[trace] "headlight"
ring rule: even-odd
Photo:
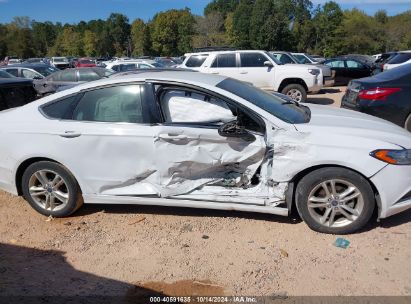
[[[390,164],[397,165],[411,165],[411,150],[409,149],[397,150],[391,150],[379,149],[381,150],[376,150],[370,153],[371,156],[377,159]]]
[[[320,70],[318,69],[308,69],[309,73],[313,75],[319,75],[320,74]]]

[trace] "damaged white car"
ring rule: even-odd
[[[378,218],[384,218],[411,207],[411,135],[403,129],[383,120],[353,111],[322,106],[305,106],[265,92],[250,85],[227,77],[182,71],[153,71],[90,82],[44,98],[19,108],[0,113],[0,188],[17,195],[21,195],[40,213],[57,217],[69,216],[84,203],[139,204],[250,211],[275,214],[287,216],[294,205],[305,222],[316,231],[341,234],[354,232],[364,226],[378,207]]]

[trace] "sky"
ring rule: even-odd
[[[82,20],[87,21],[93,19],[106,19],[112,12],[121,13],[127,15],[131,21],[137,18],[141,18],[146,21],[153,17],[155,13],[174,8],[179,9],[187,7],[191,9],[192,13],[201,15],[204,8],[211,0],[0,0],[0,23],[6,23],[11,21],[14,16],[27,16],[37,21],[47,21],[67,23],[76,23]],[[342,0],[337,1],[343,9],[350,9],[355,7],[362,10],[371,15],[380,9],[385,9],[389,15],[394,15],[407,10],[411,10],[411,0]],[[315,5],[325,3],[327,0],[311,0]]]

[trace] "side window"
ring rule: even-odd
[[[231,121],[236,119],[236,117],[224,101],[206,95],[202,93],[187,92],[183,90],[172,89],[164,91],[160,96],[160,104],[166,122],[171,123],[218,123]]]
[[[80,121],[111,122],[114,123],[118,122],[131,123],[143,123],[143,115],[141,93],[141,89],[140,85],[125,85],[121,86],[117,86],[99,89],[87,92],[84,95],[81,99],[73,114],[73,119]]]
[[[280,62],[284,64],[293,64],[294,62],[288,55],[284,54],[280,54],[280,56],[279,54],[280,58],[277,57],[277,60],[278,58]]]
[[[136,64],[132,63],[134,64],[121,64],[120,67],[120,71],[124,72],[125,71],[131,71],[136,69]]]
[[[211,66],[213,68],[231,68],[236,67],[236,54],[234,53],[231,53],[227,54],[221,54],[217,55],[213,62]]]
[[[76,82],[76,70],[67,70],[62,73],[61,73],[60,77],[60,81],[67,82]]]
[[[364,66],[360,63],[356,61],[351,60],[347,60],[346,63],[347,67],[350,68],[364,68]]]
[[[60,119],[71,119],[74,108],[76,104],[77,95],[76,95],[63,99],[59,100],[55,102],[48,104],[47,104],[41,108],[44,114],[51,118]]]
[[[22,74],[24,78],[34,79],[35,77],[39,77],[38,73],[32,71],[27,69],[22,69]]]
[[[96,80],[100,78],[98,74],[92,70],[84,69],[80,69],[79,72],[79,81],[91,81]]]
[[[204,63],[208,56],[208,54],[205,54],[201,55],[194,55],[190,56],[185,65],[188,67],[201,67],[203,63]]]
[[[263,54],[257,53],[242,53],[240,54],[241,62],[241,67],[264,67],[264,62],[269,60]]]
[[[327,64],[325,65],[335,68],[342,68],[346,67],[344,65],[344,61],[342,60],[332,60],[334,61],[330,61],[324,64]]]
[[[115,65],[111,67],[111,69],[117,72],[119,71],[119,65]]]
[[[137,66],[141,69],[151,69],[151,67],[149,65],[145,64],[140,64]]]
[[[18,69],[6,69],[7,72],[17,77],[19,76],[18,73]]]

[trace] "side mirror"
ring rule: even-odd
[[[275,66],[271,63],[273,62],[267,61],[265,61],[264,64],[264,66],[268,67],[272,67],[271,68]]]
[[[246,141],[252,142],[256,139],[254,135],[250,133],[243,127],[239,125],[237,120],[233,121],[231,121],[226,123],[219,127],[218,132],[220,136],[226,137],[230,137],[241,138],[245,140]]]

